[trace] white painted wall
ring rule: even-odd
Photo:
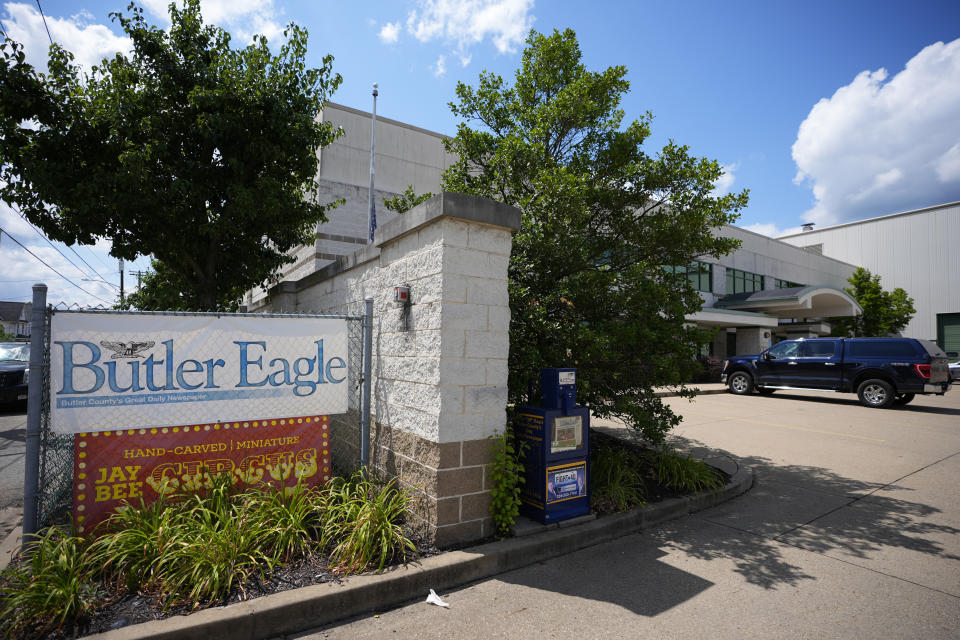
[[[905,336],[927,339],[937,339],[936,314],[960,312],[960,202],[925,209],[875,218],[782,237],[782,241],[799,247],[822,243],[824,255],[862,266],[881,277],[881,284],[885,290],[902,287],[914,300],[917,313],[903,332]]]

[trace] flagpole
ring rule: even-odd
[[[371,138],[370,165],[370,174],[368,220],[368,243],[372,243],[374,238],[374,232],[376,228],[375,197],[374,188],[375,166],[375,139],[376,117],[376,105],[378,93],[378,84],[374,82],[372,91],[373,99]]]

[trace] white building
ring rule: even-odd
[[[368,241],[368,200],[370,169],[371,113],[328,102],[320,117],[343,128],[343,134],[332,144],[318,151],[319,170],[316,178],[319,202],[330,202],[342,198],[345,203],[328,212],[328,222],[318,225],[314,244],[300,247],[293,254],[296,260],[283,270],[283,280],[298,280],[322,268],[342,256],[349,256]],[[386,209],[383,201],[404,192],[409,185],[418,193],[439,193],[442,172],[451,164],[453,156],[445,152],[443,145],[444,135],[378,116],[376,128],[375,189],[376,219],[380,227],[397,215]],[[256,289],[248,293],[244,303],[252,309],[262,304],[265,294],[261,289]]]
[[[702,326],[719,328],[710,352],[719,358],[734,352],[756,352],[779,338],[828,334],[830,317],[855,315],[861,309],[843,289],[857,265],[881,275],[884,288],[902,287],[914,298],[918,313],[903,334],[916,337],[937,339],[947,350],[960,350],[960,287],[956,284],[960,268],[960,202],[773,239],[729,225],[719,232],[742,240],[741,248],[719,260],[710,258],[683,268],[704,296],[704,309],[689,319]],[[367,244],[367,228],[371,113],[329,103],[321,117],[343,127],[344,135],[319,152],[320,166],[317,181],[319,198],[326,203],[342,197],[344,204],[329,213],[329,221],[317,226],[315,241],[294,251],[295,261],[284,270],[283,279],[297,281]],[[455,159],[443,149],[444,135],[378,116],[376,135],[376,213],[379,226],[391,220],[395,214],[386,210],[382,202],[412,186],[417,193],[439,193],[442,173]],[[265,292],[255,289],[243,301],[253,311],[265,304]]]
[[[881,284],[886,291],[901,287],[914,299],[916,315],[902,332],[905,336],[935,340],[947,351],[960,351],[960,201],[947,204],[857,221],[780,237],[782,242],[820,252],[824,255],[863,267],[881,277]]]

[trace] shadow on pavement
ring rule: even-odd
[[[768,396],[756,396],[760,399],[774,401],[786,399],[804,402],[839,405],[860,406],[860,402],[855,394],[841,394],[820,396],[800,395],[784,390],[777,390],[775,394]],[[960,415],[960,409],[948,407],[935,407],[916,404],[917,400],[907,405],[895,405],[886,409],[879,409],[875,411],[899,411],[948,415]],[[918,400],[926,396],[917,396]],[[823,391],[824,395],[831,392]]]
[[[712,586],[713,582],[660,561],[666,553],[650,543],[649,537],[643,534],[634,534],[612,542],[595,546],[546,562],[541,562],[526,568],[500,575],[496,578],[504,582],[585,599],[609,602],[639,615],[653,617],[696,596]]]
[[[696,519],[727,527],[727,534],[690,535],[691,526],[682,521],[665,525],[653,532],[660,543],[680,550],[696,558],[709,560],[726,558],[734,562],[736,571],[752,584],[771,589],[813,578],[784,559],[781,544],[821,554],[841,553],[854,558],[868,558],[887,548],[897,548],[928,555],[937,560],[960,561],[954,548],[947,549],[937,538],[960,535],[960,528],[933,521],[942,510],[922,503],[875,494],[881,489],[909,492],[909,488],[850,479],[819,467],[780,464],[763,457],[739,457],[739,462],[754,469],[756,481],[752,491],[699,515]],[[757,532],[763,525],[770,526],[770,522],[763,522],[764,512],[750,505],[759,486],[784,502],[791,499],[786,490],[800,488],[808,499],[821,501],[810,521],[786,524],[774,533]],[[697,441],[675,436],[670,440],[680,448],[696,455],[731,455],[721,450],[707,448]],[[726,515],[748,516],[739,525]],[[830,501],[837,505],[830,509]]]

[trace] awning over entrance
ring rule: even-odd
[[[779,320],[774,316],[758,313],[712,308],[704,308],[699,312],[686,316],[687,320],[693,322],[702,327],[753,327],[776,328]]]
[[[756,312],[782,318],[815,317],[833,317],[854,316],[862,313],[862,309],[855,299],[843,290],[831,287],[814,285],[812,286],[778,289],[728,295],[714,303],[714,308]]]

